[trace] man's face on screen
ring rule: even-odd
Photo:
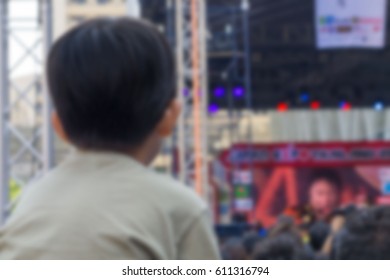
[[[309,203],[311,207],[314,211],[318,219],[323,219],[327,218],[338,205],[339,196],[336,190],[336,188],[332,183],[325,179],[321,179],[316,181],[310,186],[309,195]]]

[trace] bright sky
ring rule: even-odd
[[[35,73],[40,73],[42,69],[42,65],[39,61],[42,61],[43,55],[43,47],[42,42],[38,42],[41,36],[40,32],[37,28],[38,6],[36,1],[9,1],[9,14],[11,21],[12,30],[17,30],[10,35],[9,51],[10,55],[9,58],[12,71],[12,77],[16,77],[28,75]],[[29,57],[21,63],[19,63],[26,52],[24,46],[31,48],[34,44],[36,46],[30,52],[37,58],[38,62]]]
[[[18,31],[12,34],[9,46],[10,60],[11,69],[13,69],[11,76],[14,78],[42,72],[42,63],[44,55],[43,52],[43,43],[41,40],[41,31],[37,29],[38,5],[36,0],[13,0],[9,2],[9,13],[11,20],[12,27],[18,27]],[[133,15],[138,15],[140,11],[139,0],[128,0],[128,10],[131,11]],[[29,57],[20,64],[18,63],[26,52],[25,48],[22,45],[28,46],[30,48],[35,45],[35,48],[30,52],[39,60],[38,62],[33,58]],[[64,0],[53,0],[56,1],[66,1]]]

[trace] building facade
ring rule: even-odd
[[[98,17],[117,17],[124,16],[128,14],[131,14],[135,16],[139,15],[140,11],[139,0],[54,0],[54,31],[55,37],[60,36],[63,32],[76,25],[86,20]]]

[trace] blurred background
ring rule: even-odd
[[[20,191],[63,160],[71,149],[56,138],[50,126],[49,116],[52,108],[45,92],[44,69],[45,57],[53,41],[74,26],[92,18],[132,16],[151,21],[165,34],[175,52],[178,71],[178,96],[184,109],[174,136],[165,143],[153,166],[156,170],[171,174],[191,187],[208,202],[221,241],[251,233],[261,239],[272,228],[280,226],[290,228],[298,226],[299,236],[308,237],[311,229],[329,231],[335,217],[352,210],[390,203],[390,113],[390,63],[388,5],[386,0],[109,0],[0,0],[0,85],[1,89],[0,116],[1,137],[0,150],[1,169],[0,224],[4,222],[16,203]],[[230,240],[224,245],[238,253],[242,240]]]

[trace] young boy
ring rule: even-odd
[[[175,76],[173,55],[163,36],[149,24],[131,19],[98,19],[83,24],[64,35],[53,47],[49,56],[47,67],[48,84],[55,108],[53,116],[53,126],[60,137],[75,146],[77,151],[65,162],[40,181],[28,188],[7,224],[0,232],[0,259],[216,259],[220,257],[205,203],[190,190],[169,178],[157,174],[146,167],[157,154],[161,140],[171,134],[180,110],[175,97]]]

